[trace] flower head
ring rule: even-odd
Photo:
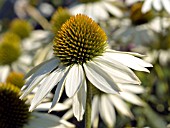
[[[59,7],[53,15],[50,22],[51,22],[52,26],[52,31],[55,33],[57,33],[60,28],[61,28],[62,24],[66,22],[71,16],[71,15],[67,9],[65,8]]]
[[[107,38],[103,30],[91,19],[84,15],[80,14],[72,17],[62,25],[60,30],[56,35],[53,43],[53,47],[55,57],[47,61],[42,63],[31,70],[25,77],[27,79],[26,86],[22,88],[23,92],[21,99],[28,95],[36,86],[40,86],[39,87],[31,103],[30,110],[33,110],[47,95],[53,88],[57,85],[56,91],[54,96],[52,105],[50,111],[54,108],[56,104],[59,100],[64,89],[65,88],[66,93],[69,98],[73,98],[73,112],[75,116],[78,120],[82,120],[85,111],[87,86],[87,82],[90,83],[101,91],[106,93],[117,94],[120,90],[116,83],[140,84],[140,81],[130,68],[140,71],[144,71],[148,72],[150,71],[144,67],[151,67],[152,65],[134,56],[142,57],[142,55],[135,53],[129,53],[116,51],[108,49],[106,41]]]
[[[24,78],[24,74],[23,74],[19,72],[11,72],[8,76],[6,80],[7,83],[10,83],[20,88],[22,88],[25,83]]]
[[[84,15],[79,14],[74,17],[71,17],[61,28],[61,29],[56,36],[53,42],[53,48],[55,56],[59,57],[60,61],[64,64],[67,65],[78,64],[82,64],[93,59],[94,57],[102,55],[104,52],[106,48],[107,42],[106,44],[107,37],[104,31],[90,18]]]
[[[17,42],[13,42],[11,39],[10,42],[7,42],[6,40],[2,42],[0,42],[0,65],[4,65],[8,64],[9,65],[18,59],[21,53],[21,51],[20,44]]]
[[[141,10],[142,8],[143,3],[142,2],[138,2],[134,4],[133,4],[131,8],[130,15],[130,19],[131,17],[132,22],[134,25],[138,25],[146,23],[152,19],[153,17],[153,11],[151,10],[144,14],[143,14]]]
[[[10,83],[0,83],[0,96],[1,96],[0,100],[1,104],[0,109],[0,127],[3,128],[33,128],[31,127],[38,128],[46,128],[57,127],[61,127],[65,128],[66,127],[71,127],[69,128],[75,127],[74,125],[56,116],[48,114],[38,112],[34,112],[30,113],[28,110],[30,105],[25,103],[26,99],[23,100],[19,99],[20,93],[20,89],[12,84]]]
[[[30,23],[24,20],[20,19],[16,19],[12,21],[10,27],[10,31],[16,34],[21,38],[24,38],[29,36],[33,28],[32,27]]]
[[[30,113],[28,111],[29,106],[26,103],[25,105],[25,100],[21,100],[19,99],[19,95],[20,89],[9,83],[7,84],[0,83],[0,97],[1,95],[0,102],[1,102],[0,109],[0,127],[3,128],[22,128],[24,124],[26,124],[30,115]]]

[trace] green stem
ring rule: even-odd
[[[85,128],[91,128],[91,107],[92,107],[91,103],[92,101],[91,102],[92,98],[92,93],[91,86],[92,86],[90,82],[86,79],[87,81],[87,90],[86,103],[85,119]]]

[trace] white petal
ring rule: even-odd
[[[92,109],[91,122],[93,123],[96,117],[97,118],[99,115],[99,96],[97,95],[96,97],[96,94],[93,98],[92,103]]]
[[[50,113],[53,109],[54,111],[54,109],[57,104],[57,103],[59,100],[64,89],[65,80],[70,68],[71,67],[67,67],[65,70],[65,74],[64,75],[58,84],[56,90],[55,89],[55,94],[53,99],[51,109],[49,111]]]
[[[95,18],[96,16],[96,21],[101,20],[105,20],[109,18],[109,15],[106,9],[104,7],[103,9],[103,4],[100,2],[95,2],[97,3],[93,3],[92,6],[92,14]]]
[[[36,66],[32,69],[25,75],[25,79],[29,77],[33,74],[36,74],[33,76],[37,76],[37,75],[46,73],[50,71],[56,67],[58,66],[59,62],[59,60],[55,58],[53,58],[51,59],[46,61]]]
[[[119,96],[113,95],[108,95],[108,97],[109,99],[119,112],[122,114],[130,117],[133,118],[133,114],[131,113],[130,109],[123,100],[118,97]]]
[[[153,0],[145,0],[143,5],[142,8],[142,12],[145,13],[149,11],[150,10],[151,10]]]
[[[121,10],[115,6],[110,3],[104,2],[102,3],[108,11],[110,13],[115,16],[120,18],[121,16],[122,18],[123,14]]]
[[[88,79],[95,87],[104,92],[109,93],[115,94],[120,91],[119,90],[119,89],[116,84],[110,76],[102,69],[96,64],[93,62],[88,62],[88,63],[83,65],[86,73],[86,75]]]
[[[22,90],[26,88],[26,87],[31,88],[30,86],[33,85],[33,86],[37,84],[42,80],[44,76],[46,76],[46,74],[49,74],[55,67],[56,69],[59,63],[59,60],[58,60],[54,58],[50,60],[43,63],[40,67],[38,65],[37,69],[35,69],[36,72],[34,73],[33,74],[34,69],[30,71],[31,72],[27,74],[29,75],[25,77],[29,77],[30,74],[33,73],[30,78],[29,78],[24,87],[25,88],[20,89]],[[41,77],[42,79],[40,79]],[[37,79],[39,80],[36,80]]]
[[[59,68],[51,73],[47,78],[46,76],[46,80],[42,83],[38,89],[38,90],[35,95],[31,103],[30,111],[31,110],[32,110],[41,102],[54,87],[61,79],[63,77],[64,73],[64,67],[60,67],[62,68]]]
[[[138,78],[129,68],[118,62],[114,61],[110,62],[111,61],[106,60],[106,57],[97,57],[93,60],[97,63],[95,64],[101,65],[99,66],[103,69],[105,69],[105,70],[113,79],[116,83],[127,83],[136,84],[140,84],[140,80]]]
[[[163,7],[164,7],[166,11],[170,14],[170,0],[162,0]]]
[[[110,49],[106,49],[106,52],[114,53],[127,54],[138,57],[145,57],[147,55],[143,55],[135,52],[128,52],[118,51]],[[134,28],[133,28],[131,29],[136,29]]]
[[[74,15],[79,14],[79,13],[84,14],[84,13],[86,6],[85,4],[79,4],[81,5],[77,5],[73,7],[72,7],[69,9],[70,13]]]
[[[127,66],[135,70],[148,72],[150,71],[146,68],[144,67],[152,67],[152,66],[151,64],[146,62],[143,60],[128,54],[118,53],[111,53],[107,52],[103,55],[108,57],[109,57],[109,58],[119,62],[126,66]]]
[[[8,75],[10,71],[10,70],[9,66],[0,66],[0,82],[5,82]]]
[[[21,90],[23,91],[22,96],[21,94],[20,99],[22,99],[28,95],[37,85],[38,87],[38,85],[47,75],[48,74],[44,74],[40,76],[39,76],[36,78],[32,80],[30,81],[32,82],[27,81],[29,82],[25,84],[27,85],[23,86],[23,88]],[[26,86],[28,88],[25,89]],[[29,86],[28,87],[28,85],[29,85]],[[24,89],[24,92],[23,90]]]
[[[62,117],[62,119],[68,120],[73,117],[73,110],[71,109],[67,111]]]
[[[86,82],[85,79],[80,89],[75,95],[74,97],[73,95],[73,110],[74,116],[78,119],[76,120],[80,121],[84,118],[83,117],[85,111],[86,101]]]
[[[114,108],[108,98],[104,95],[102,95],[101,98],[101,100],[99,108],[101,117],[103,120],[108,126],[109,127],[113,127],[115,123],[116,119],[116,117]]]
[[[118,84],[119,88],[123,91],[122,92],[126,91],[124,92],[131,92],[137,94],[145,93],[144,92],[145,90],[143,86],[138,85],[126,84]]]
[[[162,9],[162,5],[161,1],[163,0],[153,0],[153,6],[157,11],[161,11]]]
[[[33,118],[31,118],[27,125],[28,126],[23,126],[26,128],[34,128],[34,126],[36,126],[35,128],[60,128],[58,127],[63,128],[68,127],[72,128],[75,127],[74,124],[70,123],[66,121],[61,120],[59,117],[49,114],[46,114],[37,112],[33,112],[32,114]]]
[[[52,102],[46,102],[48,103],[43,103],[37,106],[35,110],[44,111],[49,110],[52,104]],[[62,111],[66,110],[70,108],[70,106],[60,103],[57,103],[57,104],[54,108],[55,111]]]
[[[141,106],[144,106],[144,102],[137,96],[129,92],[120,92],[120,96],[127,101],[133,104]]]
[[[85,79],[84,77],[84,73],[81,65],[75,64],[71,67],[71,68],[69,72],[68,73],[67,78],[66,76],[65,88],[66,94],[69,98],[73,96],[78,90],[79,89],[81,84],[82,84],[83,79]]]

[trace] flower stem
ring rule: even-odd
[[[87,80],[87,91],[86,104],[85,118],[85,128],[91,128],[91,108],[92,104],[91,106],[92,93],[91,86],[92,86],[90,82]]]

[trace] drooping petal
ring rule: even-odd
[[[55,128],[62,127],[60,128],[64,127],[68,127],[72,128],[75,127],[74,124],[70,123],[66,121],[61,120],[60,118],[54,115],[41,113],[35,112],[32,113],[33,118],[31,118],[29,122],[27,122],[29,123],[25,125],[24,128],[34,128],[34,126],[36,126],[35,128]]]
[[[131,113],[130,109],[124,101],[117,96],[115,95],[108,95],[108,97],[111,102],[120,113],[129,117],[133,118],[133,114]]]
[[[35,110],[42,111],[44,111],[49,110],[52,104],[52,102],[46,102],[48,103],[43,103],[39,105],[35,108]],[[70,108],[70,106],[60,103],[57,103],[57,104],[54,109],[54,110],[58,111],[62,111],[66,110]]]
[[[31,110],[32,110],[41,102],[54,87],[61,79],[63,77],[65,68],[63,67],[61,67],[51,73],[50,75],[46,77],[46,80],[42,83],[41,84],[41,85],[35,95],[31,103],[30,111]]]
[[[144,106],[145,103],[136,95],[133,94],[129,92],[120,92],[120,96],[127,101],[133,104],[141,106]]]
[[[0,82],[5,82],[8,75],[10,71],[10,70],[9,66],[0,66]]]
[[[102,2],[102,3],[104,6],[108,11],[110,13],[115,16],[120,18],[121,16],[122,18],[123,14],[121,10],[115,6],[110,3],[106,2]]]
[[[100,2],[93,3],[92,6],[92,11],[91,9],[92,13],[93,17],[94,16],[96,21],[101,20],[106,20],[109,16],[106,9],[104,7],[103,9],[103,4],[99,1]]]
[[[62,119],[68,120],[73,117],[73,110],[71,109],[67,111],[62,117]]]
[[[128,54],[114,53],[107,52],[103,55],[106,57],[110,59],[110,60],[114,60],[123,64],[124,65],[129,67],[135,70],[148,72],[150,71],[146,68],[144,67],[152,67],[152,66],[151,64],[146,62],[143,60]]]
[[[94,122],[95,118],[97,118],[99,115],[99,96],[94,95],[96,96],[93,97],[92,104],[92,109],[91,122]]]
[[[95,87],[104,92],[109,93],[115,94],[119,92],[119,89],[116,84],[110,76],[102,69],[96,64],[93,62],[89,62],[83,65],[86,73],[86,75],[88,79]]]
[[[28,88],[30,88],[30,84],[31,85],[35,86],[34,85],[39,83],[36,83],[41,81],[35,79],[37,79],[44,78],[42,77],[47,75],[45,74],[49,74],[53,69],[57,68],[58,64],[59,64],[59,60],[58,60],[54,58],[50,60],[43,63],[43,65],[39,64],[42,65],[36,69],[35,70],[34,74],[33,71],[29,71],[32,72],[27,74],[29,75],[25,77],[27,77],[32,73],[33,73],[27,81],[25,85],[27,86],[23,86],[25,87],[20,90],[22,90]]]
[[[143,55],[135,52],[130,52],[118,51],[110,49],[106,49],[106,52],[114,53],[127,54],[138,57],[145,57],[147,55]],[[128,29],[130,29],[129,27]],[[133,27],[132,29],[134,29]]]
[[[162,5],[161,1],[163,0],[153,0],[153,5],[154,9],[158,10],[156,11],[161,11],[162,9]]]
[[[87,87],[85,79],[82,84],[80,89],[79,90],[73,97],[73,110],[74,116],[78,119],[76,120],[80,121],[84,118],[83,117],[85,111],[86,101],[86,91],[87,91],[86,87],[87,89],[86,85]]]
[[[145,13],[149,11],[150,10],[151,10],[153,0],[145,0],[145,1],[142,7],[142,13]]]
[[[115,111],[114,108],[111,103],[107,97],[108,96],[102,95],[101,98],[100,107],[99,105],[100,114],[102,119],[108,126],[109,127],[113,127],[115,123],[116,119]]]
[[[81,4],[77,6],[75,6],[70,8],[69,10],[71,14],[75,15],[79,13],[84,14],[84,13],[86,9],[84,8],[86,8],[86,4]]]
[[[42,74],[44,75],[39,76],[36,78],[32,80],[31,79],[31,83],[27,82],[29,83],[26,83],[25,87],[24,85],[23,88],[21,90],[23,91],[22,96],[21,94],[20,99],[22,99],[28,95],[34,88],[38,86],[41,81],[48,75],[46,74]],[[27,87],[25,90],[26,85]],[[28,85],[29,85],[29,86],[28,87]]]
[[[138,85],[126,84],[118,84],[119,87],[122,91],[129,92],[133,93],[138,94],[144,93],[145,90],[143,86]]]
[[[104,57],[96,57],[94,60],[96,64],[100,65],[100,67],[106,71],[113,79],[116,83],[125,83],[140,84],[140,81],[136,75],[127,67],[116,61],[113,61],[111,62],[105,59],[107,58]]]
[[[56,90],[55,89],[55,94],[53,99],[51,107],[49,111],[50,113],[53,109],[54,111],[54,109],[57,104],[57,103],[59,100],[64,89],[65,80],[68,73],[70,69],[70,67],[67,67],[65,70],[65,74],[64,75],[58,84]]]
[[[166,11],[170,14],[170,0],[162,0],[163,7],[164,7]]]
[[[81,82],[85,79],[84,77],[84,73],[81,65],[75,64],[71,67],[71,68],[69,72],[68,73],[67,78],[66,76],[65,88],[66,94],[69,98],[73,96],[78,90],[79,89],[81,84],[83,83]]]
[[[33,74],[36,74],[34,75],[36,78],[37,75],[47,73],[53,69],[58,66],[59,62],[59,60],[55,58],[53,58],[51,59],[46,61],[36,66],[32,69],[25,75],[25,79],[29,77]]]

